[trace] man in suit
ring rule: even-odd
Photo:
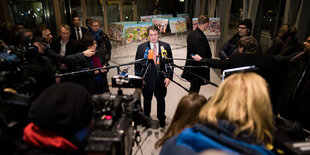
[[[203,31],[205,31],[208,27],[209,18],[205,15],[200,15],[198,19],[198,25],[196,29],[187,36],[187,59],[192,59],[191,55],[193,54],[197,54],[204,58],[211,58],[212,56],[211,50],[207,39]],[[199,93],[199,92],[201,85],[205,85],[208,80],[210,80],[210,69],[208,68],[195,68],[185,67],[185,69],[182,74],[181,77],[186,79],[186,80],[190,82],[190,93],[195,92]],[[192,61],[186,61],[185,66],[200,66],[204,64]]]
[[[71,30],[72,33],[71,38],[77,40],[83,39],[82,38],[88,30],[85,28],[80,26],[80,18],[76,16],[72,18],[73,28],[72,26]]]
[[[153,93],[156,98],[157,102],[157,119],[158,117],[160,127],[165,127],[166,123],[165,122],[166,117],[165,114],[165,97],[167,93],[167,88],[173,76],[173,69],[166,66],[169,63],[173,63],[173,60],[167,60],[162,53],[165,49],[167,52],[167,57],[172,58],[172,54],[171,49],[169,44],[158,40],[159,38],[159,29],[154,24],[148,28],[148,35],[149,41],[139,45],[137,50],[135,60],[140,59],[144,57],[144,54],[147,49],[152,49],[154,54],[154,60],[148,60],[147,65],[143,64],[135,64],[135,71],[137,76],[143,77],[146,84],[142,90],[142,92],[144,99],[143,104],[144,102],[144,112],[146,116],[150,116],[151,108],[151,104]],[[148,67],[146,66],[151,65]]]
[[[77,48],[77,41],[73,39],[70,38],[71,33],[70,28],[68,25],[61,25],[59,28],[59,36],[60,36],[56,41],[52,42],[51,47],[55,53],[57,53],[63,56],[71,55],[76,53],[79,52]],[[71,69],[75,67],[64,63],[59,63],[57,62],[59,68],[58,68],[60,73],[63,73],[68,72],[73,70]]]

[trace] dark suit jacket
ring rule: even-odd
[[[155,65],[152,61],[144,63],[139,63],[135,64],[135,71],[136,75],[141,77],[146,73],[144,80],[145,80],[146,84],[145,88],[148,89],[154,90],[157,84],[160,87],[164,87],[164,79],[167,78],[172,79],[173,75],[173,67],[169,67],[167,63],[173,63],[173,60],[164,60],[161,54],[161,48],[159,48],[160,62],[160,68],[159,75]],[[150,42],[146,42],[139,45],[137,50],[135,60],[144,58],[144,54],[148,46],[150,49]],[[157,41],[159,42],[159,47],[163,46],[163,47],[167,52],[168,58],[172,58],[172,54],[171,49],[169,44],[161,41]],[[146,72],[146,67],[147,67],[146,63],[150,64],[151,65],[147,71]],[[166,73],[162,73],[162,72],[162,71]]]
[[[75,31],[75,27],[71,27],[71,34],[70,38],[76,40],[77,40],[77,36]],[[88,30],[86,28],[82,27],[81,26],[82,33],[82,37],[86,34]]]
[[[191,54],[197,54],[201,56],[203,58],[210,58],[213,56],[212,55],[208,41],[206,37],[202,31],[197,27],[196,29],[187,36],[187,59],[192,59]],[[182,77],[191,82],[198,80],[201,84],[205,84],[203,80],[198,77],[191,74],[188,72],[191,72],[200,76],[208,80],[210,79],[210,69],[208,68],[192,68],[186,67],[184,68],[188,71],[183,71],[182,76]],[[192,61],[186,61],[185,66],[199,66],[204,65],[203,63]]]
[[[76,40],[70,39],[69,39],[68,43],[66,45],[66,51],[65,55],[71,55],[76,53],[79,52],[77,47],[78,43]],[[61,47],[60,38],[56,39],[58,40],[53,41],[52,45],[51,43],[51,49],[52,47],[53,51],[59,54],[60,54]]]

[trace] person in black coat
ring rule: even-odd
[[[90,21],[91,27],[89,30],[89,34],[93,35],[97,43],[97,48],[95,49],[99,52],[100,51],[103,62],[102,62],[104,66],[108,66],[109,65],[108,61],[109,62],[111,56],[111,52],[112,48],[110,41],[107,35],[101,30],[99,21],[95,19],[93,19]]]
[[[291,55],[291,54],[296,52],[297,51],[302,51],[302,46],[299,44],[297,39],[295,35],[296,35],[297,31],[296,27],[293,25],[287,24],[283,24],[280,28],[278,33],[276,37],[276,44],[275,44],[266,51],[267,54],[275,55],[286,56]]]
[[[208,28],[209,17],[202,15],[198,17],[198,25],[196,29],[187,36],[187,59],[191,59],[191,55],[193,54],[197,54],[204,58],[211,58],[212,56],[211,50],[207,39],[203,32],[204,31]],[[190,93],[195,92],[199,93],[199,92],[201,85],[205,85],[208,80],[210,80],[210,69],[208,68],[195,68],[185,67],[185,69],[180,77],[184,78],[191,83],[190,88]],[[204,64],[196,62],[190,61],[186,61],[185,66],[200,66]]]
[[[279,69],[279,64],[285,61],[287,61],[290,59],[281,58],[277,58],[273,56],[264,54],[258,53],[258,44],[253,36],[245,36],[240,39],[238,43],[238,48],[239,54],[233,55],[230,59],[226,60],[222,60],[206,58],[201,58],[198,54],[192,57],[194,60],[202,62],[210,67],[214,68],[223,69],[227,69],[254,65],[258,70],[254,71],[263,77],[269,83],[269,87],[271,92],[271,98],[273,102],[278,98],[279,88],[281,85],[284,76],[281,72],[280,67]],[[276,111],[276,108],[272,109]],[[276,107],[276,105],[273,106]]]
[[[88,31],[86,28],[80,26],[80,18],[77,16],[76,16],[72,18],[73,27],[71,27],[71,33],[72,33],[70,37],[72,39],[77,40],[81,40],[83,37]]]
[[[139,45],[137,50],[135,60],[139,59],[144,58],[145,52],[149,49],[153,49],[154,53],[154,57],[156,60],[156,54],[158,55],[159,61],[159,65],[155,65],[154,60],[148,60],[147,65],[143,64],[138,64],[140,63],[135,64],[135,71],[137,76],[143,77],[146,84],[142,90],[143,95],[144,99],[144,112],[146,116],[150,116],[151,108],[151,103],[153,95],[154,94],[157,100],[157,118],[159,119],[160,127],[164,127],[166,123],[165,122],[166,117],[165,114],[165,97],[167,93],[167,88],[173,76],[173,68],[169,68],[166,63],[174,63],[170,60],[165,61],[163,55],[164,50],[166,50],[168,58],[172,58],[172,54],[171,49],[169,44],[158,40],[159,36],[159,29],[154,24],[148,28],[148,36],[150,41],[143,43]],[[146,69],[148,65],[150,65],[147,71]]]
[[[78,71],[86,69],[95,68],[100,68],[104,67],[105,60],[104,59],[102,51],[100,51],[96,50],[97,46],[97,43],[92,35],[87,33],[83,38],[81,41],[81,51],[75,54],[67,56],[62,56],[51,51],[53,50],[47,48],[44,52],[44,54],[52,58],[54,61],[69,64],[72,66],[75,66],[74,71]],[[101,69],[99,69],[95,71],[88,71],[90,72],[85,71],[84,73],[69,75],[67,76],[72,76],[73,82],[78,83],[86,87],[91,94],[100,94],[105,92],[109,92],[108,84],[107,80],[106,75],[107,70]]]
[[[74,54],[78,52],[77,47],[78,44],[76,40],[70,38],[71,33],[70,31],[70,27],[67,25],[61,25],[59,29],[59,36],[60,36],[57,40],[52,42],[51,47],[52,48],[54,52],[63,56],[70,55]],[[58,68],[58,73],[64,73],[73,71],[74,66],[70,66],[69,64],[60,63],[56,62],[55,64],[57,64]],[[67,79],[62,79],[62,81],[71,81],[71,78],[65,78]]]
[[[239,23],[238,32],[221,47],[219,51],[219,55],[220,59],[225,60],[229,59],[232,55],[234,55],[238,53],[238,42],[242,36],[243,37],[245,36],[249,36],[251,35],[252,21],[249,19],[245,19]],[[259,50],[258,53],[263,53],[261,52],[261,48],[258,42],[258,46]]]

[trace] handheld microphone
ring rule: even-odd
[[[165,47],[161,46],[161,54],[163,59],[168,59],[167,52],[164,48]]]
[[[153,57],[154,57],[153,52],[152,48],[151,50],[150,48],[148,51],[148,60],[152,60],[152,61],[149,62],[153,62]]]
[[[144,59],[148,59],[148,52],[150,48],[148,47],[147,47],[144,54]]]
[[[161,46],[161,54],[163,61],[165,70],[163,71],[166,72],[168,71],[168,67],[167,60],[168,59],[167,52],[164,48],[165,47]]]

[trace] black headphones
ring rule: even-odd
[[[286,33],[282,36],[281,37],[281,38],[283,41],[287,39],[287,37],[292,36],[291,29],[291,25],[289,24],[285,24],[282,26],[287,25],[288,29]]]

